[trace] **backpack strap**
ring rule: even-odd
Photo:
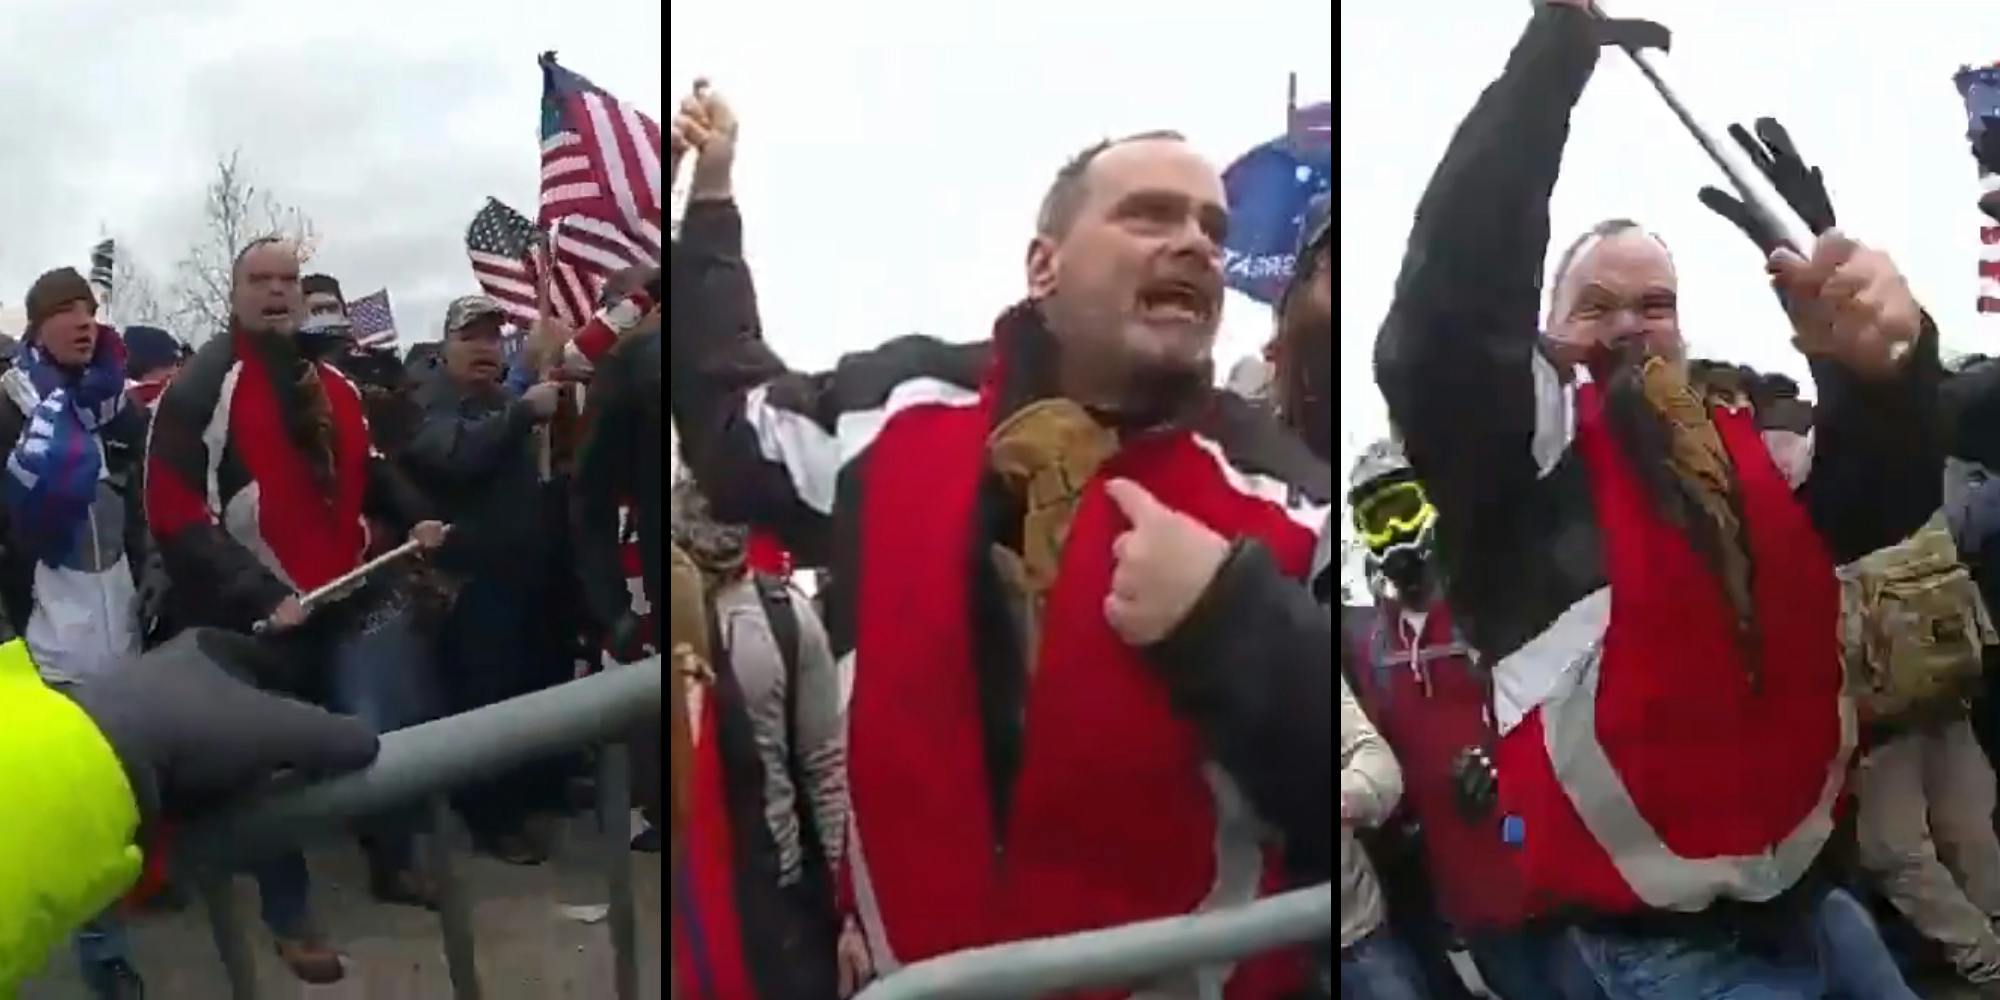
[[[823,842],[816,824],[797,734],[798,696],[801,649],[800,626],[790,587],[784,581],[762,573],[753,573],[751,579],[783,662],[784,674],[784,714],[786,730],[786,768],[794,790],[794,809],[798,818],[801,844],[808,867],[825,862]]]

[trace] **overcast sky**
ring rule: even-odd
[[[1964,110],[1950,77],[1961,64],[2000,60],[2000,4],[1978,0],[1899,0],[1893,3],[1826,3],[1819,0],[1618,0],[1614,13],[1665,17],[1677,33],[1667,72],[1696,112],[1716,125],[1773,114],[1787,125],[1807,159],[1823,167],[1843,229],[1891,252],[1941,326],[1947,347],[2000,354],[2000,328],[1976,329],[1977,175],[1966,144]],[[1386,432],[1386,417],[1369,368],[1372,340],[1385,311],[1417,201],[1449,137],[1484,87],[1496,76],[1531,12],[1525,0],[1446,0],[1448,19],[1432,4],[1343,4],[1341,19],[1341,292],[1343,437],[1361,444]],[[1788,346],[1789,330],[1763,278],[1759,256],[1743,236],[1696,201],[1695,190],[1720,176],[1623,54],[1605,53],[1577,111],[1552,212],[1556,249],[1589,224],[1614,215],[1638,218],[1666,239],[1680,268],[1682,323],[1694,353],[1787,372],[1805,382],[1805,367]]]
[[[489,194],[533,216],[538,186],[539,51],[556,49],[562,62],[656,117],[661,111],[660,0],[592,0],[585,4],[490,0],[475,5],[397,0],[302,0],[289,4],[216,0],[139,4],[122,0],[7,0],[0,27],[0,271],[0,314],[17,307],[36,274],[55,266],[88,267],[88,248],[106,228],[164,285],[198,227],[204,189],[219,155],[240,147],[243,164],[260,184],[313,217],[322,235],[320,255],[308,266],[338,277],[351,298],[388,286],[404,341],[436,338],[448,299],[477,290],[463,248],[463,231]]]
[[[1023,261],[1038,200],[1058,166],[1077,150],[1104,137],[1163,127],[1181,130],[1219,166],[1284,129],[1286,73],[1301,73],[1301,104],[1330,99],[1332,50],[1331,5],[1300,0],[1244,0],[1226,5],[1127,0],[1023,0],[994,4],[862,0],[838,4],[733,0],[670,5],[669,95],[674,104],[702,74],[728,95],[744,122],[736,183],[768,337],[795,367],[814,368],[897,335],[920,332],[952,340],[984,338],[998,312],[1024,293]],[[1258,348],[1272,329],[1269,309],[1232,294],[1224,313],[1223,365]]]

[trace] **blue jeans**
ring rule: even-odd
[[[107,911],[80,927],[73,937],[74,950],[80,965],[86,968],[115,961],[130,961],[130,949],[126,925],[111,911]]]
[[[430,648],[405,611],[367,630],[351,629],[325,634],[303,653],[317,656],[325,671],[327,708],[360,718],[382,733],[424,722],[435,716],[437,701]],[[294,851],[254,865],[251,870],[259,885],[262,920],[275,936],[297,940],[309,929],[310,876],[302,853]],[[372,865],[391,874],[409,869],[414,860],[413,836],[425,829],[421,805],[369,819],[361,825]]]
[[[1466,946],[1484,982],[1504,1000],[1527,1000],[1545,997],[1555,1000],[1603,1000],[1603,994],[1588,969],[1584,966],[1567,936],[1558,930],[1535,928],[1504,932],[1473,933],[1465,936]]]
[[[1685,937],[1627,935],[1572,928],[1569,934],[1581,958],[1610,1000],[1821,1000],[1827,996],[1843,1000],[1916,1000],[1903,980],[1872,921],[1851,895],[1837,889],[1825,893],[1809,914],[1774,951],[1754,952],[1723,936],[1699,941]]]
[[[372,629],[341,634],[327,642],[328,708],[357,717],[384,734],[436,718],[438,702],[431,649],[427,639],[416,629],[407,611],[377,623]],[[392,873],[408,870],[414,862],[413,836],[426,828],[425,812],[421,804],[366,820],[360,826],[372,863]]]
[[[251,870],[259,886],[261,918],[275,937],[290,940],[298,940],[304,937],[309,928],[309,905],[310,883],[309,874],[303,854],[296,850],[254,865]]]
[[[1427,994],[1422,984],[1421,973],[1414,961],[1398,940],[1384,926],[1341,951],[1339,980],[1341,1000],[1426,1000]]]

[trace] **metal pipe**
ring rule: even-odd
[[[420,543],[412,539],[392,549],[300,597],[298,601],[306,615],[312,614],[319,606],[345,597],[371,574],[418,551]],[[253,633],[262,634],[275,628],[269,619],[256,622],[253,626]]]
[[[623,738],[637,723],[659,717],[662,705],[662,663],[655,657],[467,712],[383,735],[378,759],[367,769],[303,786],[293,781],[240,807],[190,828],[180,839],[182,864],[190,869],[219,868],[230,870],[308,840],[341,832],[339,821],[371,815],[503,770],[518,763],[601,740]]]
[[[426,839],[429,866],[438,889],[439,917],[448,971],[456,1000],[481,1000],[483,993],[478,975],[470,904],[463,882],[452,863],[451,836],[453,816],[447,796],[440,794],[432,797],[429,803],[432,831]]]
[[[1732,141],[1724,141],[1698,119],[1669,82],[1665,71],[1653,52],[1636,46],[1621,46],[1686,129],[1725,176],[1748,208],[1788,245],[1802,256],[1810,256],[1816,241],[1814,234],[1770,181],[1751,163],[1747,154]],[[1609,17],[1602,3],[1593,0],[1594,13],[1601,18]]]
[[[636,907],[633,888],[630,837],[631,787],[630,754],[624,742],[609,742],[600,748],[596,791],[609,894],[609,927],[613,948],[615,990],[618,1000],[639,1000]]]
[[[1246,906],[1196,915],[1161,919],[1116,928],[969,950],[921,962],[892,974],[863,991],[856,1000],[1002,1000],[1059,995],[1083,989],[1129,987],[1172,973],[1205,965],[1226,963],[1275,949],[1331,937],[1333,930],[1333,896],[1330,882],[1266,899]]]
[[[248,935],[234,896],[233,872],[225,870],[203,872],[198,881],[198,888],[209,916],[212,936],[225,970],[234,1000],[258,1000],[256,964],[250,950]]]

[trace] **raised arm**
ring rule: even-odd
[[[1572,7],[1551,5],[1540,8],[1513,51],[1500,78],[1487,88],[1458,129],[1419,204],[1391,308],[1377,339],[1375,361],[1377,379],[1413,464],[1448,522],[1476,527],[1495,502],[1515,495],[1537,477],[1537,446],[1560,447],[1563,440],[1537,441],[1538,414],[1546,436],[1562,384],[1537,349],[1542,266],[1549,235],[1548,207],[1568,135],[1571,110],[1594,69],[1599,50],[1592,16]]]

